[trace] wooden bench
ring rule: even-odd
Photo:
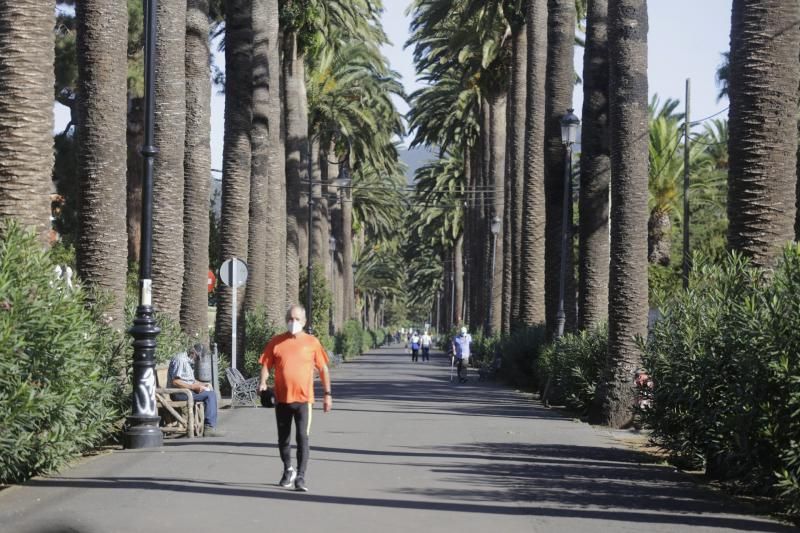
[[[160,429],[167,435],[186,436],[190,438],[203,436],[204,428],[204,402],[195,402],[191,391],[182,388],[166,387],[168,367],[156,367],[156,373],[157,380],[156,397],[157,408],[161,417]],[[181,400],[173,400],[171,394],[182,394],[185,399]]]

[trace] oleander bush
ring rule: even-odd
[[[80,287],[70,290],[54,276],[54,262],[33,236],[12,222],[1,229],[3,237],[0,241],[0,482],[7,483],[22,481],[35,475],[55,470],[71,459],[106,440],[115,430],[124,408],[121,402],[126,363],[124,337],[103,322],[102,296],[96,295],[90,300]]]
[[[344,361],[352,360],[361,354],[363,349],[363,340],[364,332],[359,321],[351,319],[345,322],[341,330],[336,336],[335,352],[342,354]]]
[[[546,327],[543,324],[522,328],[503,338],[501,346],[502,362],[500,373],[504,380],[513,385],[528,390],[536,390],[540,380],[538,372],[538,361],[542,350],[546,343]]]
[[[262,306],[254,310],[245,312],[244,374],[248,377],[255,377],[260,375],[261,367],[259,363],[259,359],[264,349],[271,338],[275,335],[284,331],[286,326],[274,324],[268,319],[266,308]],[[225,371],[220,370],[221,373]]]
[[[733,254],[716,266],[696,256],[688,291],[674,297],[663,305],[661,320],[654,325],[643,360],[654,381],[653,406],[644,413],[646,423],[651,427],[653,440],[684,464],[704,468],[710,477],[727,480],[752,493],[776,496],[794,513],[800,513],[800,247],[793,245],[785,250],[783,260],[773,273],[752,268],[741,256]]]
[[[608,342],[608,326],[603,324],[592,329],[574,333],[568,333],[543,349],[538,361],[538,374],[542,395],[546,394],[548,402],[558,405],[564,405],[586,415],[594,399],[596,387],[601,369],[606,357]]]

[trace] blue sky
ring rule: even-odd
[[[662,101],[668,97],[684,101],[685,78],[692,79],[691,116],[694,121],[711,115],[727,107],[727,100],[717,102],[716,97],[718,90],[715,80],[715,71],[721,60],[721,54],[729,48],[729,37],[731,0],[652,0],[648,2],[649,16],[648,55],[648,74],[650,95],[658,93]],[[408,37],[408,17],[404,14],[412,0],[384,0],[385,12],[382,18],[384,27],[392,43],[382,49],[393,69],[400,73],[408,93],[418,87],[410,50],[404,50],[403,45]],[[215,93],[212,97],[212,168],[221,169],[223,131],[224,97]],[[56,105],[56,128],[59,132],[68,119],[68,114]],[[582,87],[576,85],[573,97],[573,106],[579,114],[582,107]],[[575,62],[577,72],[582,72],[582,49],[576,47]],[[220,67],[224,67],[224,57],[217,53],[215,60]],[[402,101],[397,103],[402,113],[408,109]]]

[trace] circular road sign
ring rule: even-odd
[[[233,286],[233,279],[235,278],[236,282],[235,286],[236,288],[244,286],[248,275],[247,267],[245,262],[237,258],[233,258],[225,261],[221,266],[219,272],[221,281],[227,286]]]

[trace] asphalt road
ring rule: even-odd
[[[399,348],[382,349],[333,370],[334,411],[326,415],[314,409],[311,460],[306,478],[310,493],[299,493],[276,486],[282,469],[277,451],[274,412],[257,407],[221,411],[221,425],[227,432],[226,437],[169,441],[159,450],[117,451],[86,459],[64,472],[0,491],[0,532],[29,533],[102,533],[156,531],[182,532],[307,531],[318,533],[413,533],[446,532],[473,533],[559,532],[796,531],[791,527],[750,514],[734,501],[698,485],[669,467],[648,463],[645,457],[623,446],[610,432],[567,419],[520,394],[498,385],[472,381],[462,386],[449,381],[449,360],[439,353],[430,363],[413,363]]]

